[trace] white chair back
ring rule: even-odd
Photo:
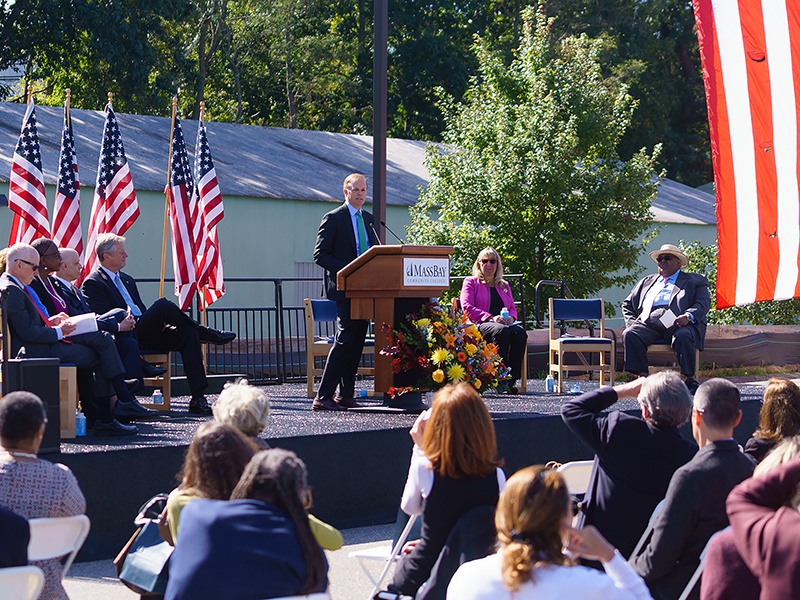
[[[88,535],[90,528],[90,520],[85,514],[68,517],[29,519],[30,541],[28,547],[28,553],[29,561],[47,560],[68,555],[63,567],[62,576],[65,576],[78,552]]]
[[[594,460],[584,460],[582,461],[572,461],[561,465],[557,470],[563,477],[568,487],[570,495],[581,495],[587,492],[591,478]]]
[[[33,566],[22,566],[20,567],[12,567],[0,569],[0,588],[3,600],[34,600],[38,598],[44,585],[44,573],[39,567]]]
[[[700,555],[700,562],[698,566],[683,591],[678,600],[687,600],[692,591],[702,575],[709,547],[712,541],[716,536],[725,531],[731,529],[731,525],[713,534],[709,539]]]

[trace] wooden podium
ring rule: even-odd
[[[375,321],[375,359],[374,396],[383,396],[393,384],[393,377],[390,358],[380,354],[380,350],[387,346],[388,340],[382,329],[383,322],[393,326],[395,322],[395,300],[399,298],[415,298],[426,299],[439,296],[441,292],[449,288],[449,257],[455,250],[449,246],[379,245],[373,247],[340,270],[337,275],[337,288],[343,291],[351,301],[351,318],[356,319],[370,319]]]

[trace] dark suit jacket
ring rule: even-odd
[[[699,450],[692,460],[676,471],[670,482],[663,508],[646,533],[650,537],[637,556],[631,558],[631,563],[647,583],[655,600],[678,598],[699,564],[701,552],[712,535],[728,526],[725,502],[728,494],[738,483],[752,476],[755,463],[740,451],[736,440],[729,439],[711,443]],[[696,585],[689,598],[699,599],[700,586]]]
[[[121,293],[112,280],[104,270],[98,267],[84,280],[82,287],[83,294],[88,304],[95,313],[102,314],[112,309],[117,308],[127,309],[127,305]],[[141,299],[135,280],[125,273],[120,271],[120,278],[131,297],[143,314],[148,310]]]
[[[51,345],[59,342],[57,330],[46,325],[41,316],[36,306],[27,294],[6,272],[0,276],[0,287],[6,295],[6,308],[8,324],[11,331],[11,356],[16,356],[22,346],[41,345]]]
[[[562,410],[562,419],[572,432],[589,445],[597,454],[599,466],[592,475],[585,508],[586,524],[593,524],[625,557],[629,557],[645,529],[654,508],[665,496],[671,477],[676,470],[690,460],[697,450],[696,444],[681,437],[677,428],[661,429],[636,416],[617,411],[600,414],[618,400],[614,388],[604,387],[564,403]]]
[[[27,519],[0,505],[0,530],[2,534],[0,538],[0,568],[23,566],[28,565],[28,558],[27,549],[30,537],[29,525]]]
[[[692,314],[695,321],[687,326],[692,328],[695,332],[696,347],[702,351],[707,325],[707,315],[711,305],[707,278],[699,274],[680,271],[677,277],[670,299],[669,307],[677,317],[685,313]],[[647,291],[660,276],[656,274],[651,274],[639,281],[622,304],[622,312],[628,327],[637,319],[643,308],[643,301]]]
[[[67,314],[75,316],[93,312],[88,305],[80,290],[76,291],[65,285],[54,277],[50,276],[49,281],[67,305]],[[98,329],[114,334],[119,332],[119,322],[126,316],[117,309],[109,313],[100,314],[96,317]],[[38,278],[34,278],[31,285],[47,309],[50,316],[59,312],[49,293]]]
[[[345,292],[337,290],[336,276],[337,272],[357,257],[357,248],[355,235],[349,210],[345,202],[341,206],[325,214],[321,222],[313,254],[315,263],[325,269],[324,280],[326,298],[339,302],[346,300]],[[364,219],[368,239],[371,245],[379,244],[374,232],[373,216],[362,208],[362,215]]]

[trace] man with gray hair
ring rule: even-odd
[[[705,381],[695,393],[691,419],[692,433],[700,449],[690,461],[676,471],[670,482],[663,507],[646,531],[645,543],[637,554],[630,557],[630,562],[648,585],[654,600],[673,600],[680,596],[700,562],[700,555],[711,536],[728,525],[725,503],[728,495],[735,486],[752,475],[755,463],[743,453],[732,435],[741,418],[739,389],[727,380],[717,378]],[[688,598],[699,599],[701,586],[696,585]]]
[[[562,419],[569,429],[595,451],[595,466],[584,504],[585,524],[593,525],[627,558],[645,529],[653,509],[663,499],[673,473],[692,458],[697,449],[694,443],[682,437],[677,429],[689,419],[692,399],[688,389],[677,373],[666,371],[614,387],[602,387],[563,404]],[[621,398],[638,398],[641,414],[631,414],[617,410],[603,413]]]

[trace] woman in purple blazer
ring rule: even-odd
[[[501,389],[501,393],[517,394],[516,381],[520,379],[524,355],[527,348],[527,335],[523,327],[517,320],[517,311],[509,285],[503,278],[503,266],[499,255],[495,249],[488,247],[479,253],[472,270],[473,276],[464,280],[460,298],[462,308],[471,322],[477,325],[484,338],[496,345],[503,362],[511,371],[511,381],[509,386]],[[504,318],[501,314],[503,308],[508,309],[508,317]]]

